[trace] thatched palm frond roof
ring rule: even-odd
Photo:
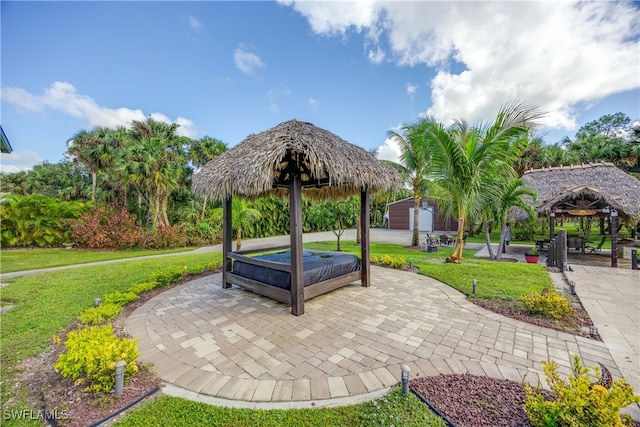
[[[403,180],[395,170],[379,161],[369,152],[347,142],[330,132],[305,122],[294,119],[257,134],[253,134],[231,149],[206,164],[193,178],[193,190],[197,194],[219,200],[235,195],[251,198],[272,194],[285,194],[294,174],[300,174],[305,196],[315,199],[341,198],[360,193],[361,189],[367,189],[371,192],[390,189],[400,189],[403,185]]]
[[[536,191],[539,196],[535,209],[539,214],[548,215],[553,207],[562,204],[584,199],[598,201],[593,207],[611,207],[618,211],[619,216],[626,220],[634,223],[640,211],[640,180],[631,175],[626,173],[610,163],[599,163],[547,168],[527,171],[522,178],[526,185]]]

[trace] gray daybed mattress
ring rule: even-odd
[[[344,253],[304,249],[303,257],[304,286],[309,286],[333,278],[361,270],[360,260],[357,256]],[[232,272],[237,275],[290,291],[291,287],[290,274],[289,272],[251,264],[236,260],[233,264]],[[280,263],[284,265],[291,265],[291,251],[286,251],[257,256],[254,258]]]

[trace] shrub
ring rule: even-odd
[[[142,242],[142,246],[146,248],[155,249],[163,249],[175,247],[182,247],[186,245],[186,237],[180,233],[177,226],[159,226],[157,229],[145,232]]]
[[[204,265],[193,265],[188,267],[187,274],[192,275],[197,275],[203,272],[207,267]]]
[[[109,294],[104,295],[102,299],[103,304],[111,303],[116,305],[123,306],[129,303],[138,299],[138,295],[136,293],[129,291],[124,293],[117,291]]]
[[[564,318],[572,312],[572,308],[570,302],[565,298],[557,293],[555,289],[545,288],[540,294],[536,293],[530,293],[519,298],[526,308],[531,314],[539,314],[556,320]]]
[[[82,312],[78,318],[80,322],[86,325],[100,325],[116,318],[122,310],[122,306],[114,303],[103,303],[97,307],[92,307]]]
[[[157,271],[151,274],[150,281],[158,283],[158,286],[165,286],[173,283],[177,283],[185,277],[187,273],[187,266],[175,266],[162,269]]]
[[[66,351],[60,355],[54,367],[64,377],[73,379],[76,385],[87,384],[86,390],[96,392],[110,392],[115,384],[115,378],[114,371],[116,363],[121,360],[126,361],[125,372],[125,380],[134,375],[138,370],[136,360],[140,355],[137,349],[138,340],[119,338],[114,335],[112,325],[101,327],[93,327],[70,332],[65,343]]]
[[[402,256],[393,256],[387,255],[377,256],[373,255],[370,259],[372,263],[385,265],[397,269],[403,269],[407,265],[406,258]]]
[[[528,417],[534,427],[555,426],[559,427],[580,426],[611,426],[620,427],[624,425],[619,409],[634,403],[640,403],[640,397],[634,396],[632,387],[622,378],[612,382],[610,389],[598,384],[591,384],[589,377],[589,369],[581,365],[580,358],[575,355],[573,365],[573,376],[568,377],[568,381],[562,380],[557,372],[557,366],[555,362],[543,362],[543,368],[547,381],[555,395],[556,399],[552,401],[545,400],[541,394],[537,393],[529,386],[525,384],[525,408]],[[602,374],[597,366],[594,370],[599,381],[602,382]]]
[[[59,247],[71,238],[71,231],[67,221],[78,217],[88,208],[86,203],[75,201],[64,201],[39,194],[32,194],[24,196],[16,194],[3,195],[0,205],[0,234],[2,247],[24,246]]]
[[[206,221],[195,224],[187,223],[182,223],[177,225],[178,232],[184,237],[186,246],[207,246],[216,244],[222,241],[222,223],[214,225]]]
[[[142,239],[143,232],[141,227],[137,224],[137,220],[135,214],[130,214],[125,206],[95,205],[90,211],[85,213],[76,220],[67,221],[73,230],[72,235],[73,240],[81,246],[92,248],[104,248],[123,249],[139,246]]]
[[[156,288],[159,284],[157,282],[153,281],[149,281],[147,282],[143,282],[135,284],[130,287],[128,292],[131,292],[138,295],[152,290]]]

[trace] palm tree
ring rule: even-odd
[[[405,180],[406,184],[410,187],[414,200],[413,230],[412,241],[412,246],[419,246],[419,224],[420,202],[422,198],[426,196],[429,179],[428,178],[428,173],[431,156],[430,146],[425,141],[426,121],[419,121],[401,127],[402,133],[393,131],[389,132],[389,136],[397,143],[401,151],[400,164],[389,161],[384,162],[395,168]]]
[[[97,191],[97,177],[100,172],[112,173],[117,151],[121,146],[122,140],[125,134],[125,129],[122,127],[111,129],[104,127],[96,127],[91,131],[81,130],[72,137],[68,142],[68,154],[87,167],[91,173],[92,179],[92,185],[91,200],[95,202]]]
[[[204,165],[224,152],[228,149],[227,145],[220,140],[207,136],[206,136],[199,140],[193,140],[190,145],[188,155],[189,159],[193,164],[197,170],[203,167]],[[203,202],[200,217],[200,222],[204,219],[206,204],[207,206],[207,196],[205,196]]]
[[[492,183],[498,172],[505,176],[515,176],[513,165],[522,149],[523,136],[527,134],[534,120],[541,117],[541,113],[534,109],[524,107],[520,104],[508,104],[500,109],[493,124],[481,124],[473,127],[463,120],[458,120],[448,129],[431,117],[423,120],[427,135],[426,140],[432,154],[430,167],[436,192],[440,196],[439,203],[445,207],[451,200],[453,212],[458,216],[457,240],[452,254],[447,258],[448,262],[460,263],[462,259],[463,239],[465,221],[469,216],[480,214],[481,197],[488,198],[487,191],[494,190]]]
[[[123,156],[117,160],[117,171],[122,174],[128,184],[133,185],[146,202],[149,208],[148,217],[149,221],[154,228],[161,226],[170,226],[167,212],[169,196],[180,187],[181,180],[185,172],[186,161],[185,143],[190,141],[176,135],[176,131],[179,125],[175,123],[169,124],[158,122],[150,118],[143,122],[134,121],[131,130],[127,133]]]
[[[253,223],[260,220],[262,216],[260,211],[249,206],[247,202],[235,196],[232,200],[232,227],[235,227],[236,233],[236,252],[241,250],[241,242],[243,230],[249,227]],[[222,218],[223,214],[223,208],[216,208],[213,213],[214,218]]]
[[[507,226],[508,217],[513,208],[519,208],[526,212],[529,218],[535,218],[536,214],[534,210],[524,197],[527,196],[535,201],[537,198],[537,193],[532,189],[525,187],[522,179],[509,177],[501,178],[498,177],[494,182],[494,188],[489,192],[492,198],[484,200],[490,202],[485,204],[485,217],[487,220],[485,223],[485,237],[491,259],[501,259],[501,249],[505,243],[505,237]],[[497,254],[493,255],[489,235],[489,228],[492,223],[500,226],[501,230]]]

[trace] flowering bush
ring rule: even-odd
[[[531,314],[539,314],[556,320],[561,319],[570,314],[572,311],[571,303],[564,297],[560,295],[553,289],[545,288],[540,294],[536,293],[530,293],[521,297],[520,300]]]
[[[107,302],[99,305],[98,307],[91,307],[82,312],[78,317],[80,322],[85,325],[101,325],[116,318],[122,312],[122,306],[117,304]]]
[[[115,387],[115,364],[121,360],[125,360],[125,380],[138,372],[136,360],[140,355],[137,349],[138,340],[119,338],[114,335],[112,325],[102,327],[93,327],[70,332],[65,343],[66,351],[60,355],[54,367],[64,377],[73,379],[76,385],[87,384],[86,390],[96,392],[109,392]]]
[[[388,255],[377,256],[373,255],[370,259],[372,263],[385,265],[397,269],[403,269],[407,265],[406,258],[402,256],[396,256],[396,257]]]
[[[545,400],[541,394],[537,393],[528,385],[524,386],[526,396],[524,406],[533,427],[556,426],[560,427],[579,426],[608,426],[621,427],[626,425],[620,413],[620,409],[634,403],[640,403],[640,397],[634,396],[632,387],[621,378],[611,383],[610,390],[600,384],[592,384],[587,373],[591,370],[581,365],[579,356],[575,356],[573,366],[574,374],[565,381],[559,377],[556,362],[543,362],[543,368],[547,380],[557,399],[551,401]],[[598,379],[599,383],[603,383],[601,371],[596,366],[594,370]]]
[[[95,205],[87,212],[82,215],[77,219],[67,221],[72,229],[72,239],[81,246],[91,248],[104,248],[123,249],[139,246],[143,235],[143,229],[136,223],[137,219],[135,214],[130,214],[124,206],[99,205]]]

